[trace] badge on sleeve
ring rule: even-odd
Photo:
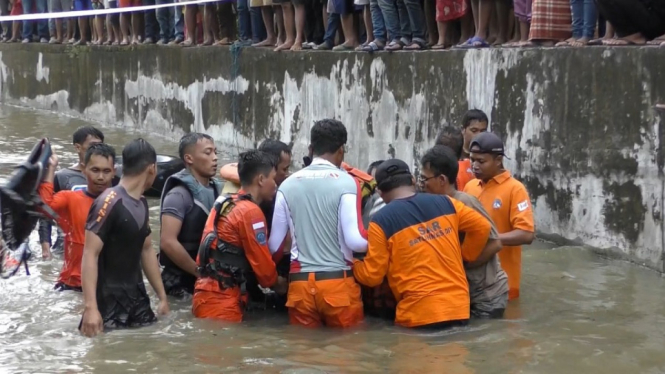
[[[528,209],[529,207],[529,202],[526,200],[523,201],[517,204],[518,211],[521,212],[522,212]]]
[[[257,222],[252,225],[254,232],[256,241],[261,245],[266,245],[267,243],[267,238],[265,230],[265,223],[263,222]]]

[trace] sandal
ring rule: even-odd
[[[475,36],[468,40],[464,43],[456,47],[457,48],[465,49],[478,48],[486,48],[490,47],[490,46],[487,41],[480,37]]]
[[[411,44],[405,47],[404,46],[404,50],[415,51],[419,51],[428,49],[428,47],[425,41],[419,39],[413,38]]]
[[[380,42],[372,41],[361,49],[364,52],[368,52],[370,53],[378,51],[383,50],[385,46]]]
[[[398,51],[403,49],[404,45],[399,41],[391,41],[384,49],[384,50],[392,52],[393,51]]]

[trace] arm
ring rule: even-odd
[[[461,246],[462,256],[464,261],[471,262],[477,260],[488,242],[491,229],[491,223],[479,213],[473,209],[468,207],[461,202],[451,199],[451,201],[454,205],[457,212],[458,222],[458,230],[465,233],[464,241]]]
[[[535,231],[533,216],[530,199],[526,190],[522,185],[514,188],[511,194],[510,221],[512,230],[508,232],[500,234],[500,238],[504,246],[517,246],[532,243],[535,237],[534,231]]]
[[[241,202],[243,206],[236,206],[234,210],[231,214],[230,221],[236,223],[239,228],[242,245],[247,259],[256,275],[259,284],[263,287],[267,288],[273,286],[277,281],[277,276],[276,267],[267,243],[267,229],[265,219],[261,210],[257,205],[249,201]],[[220,225],[224,223],[220,221]]]
[[[502,249],[502,244],[501,240],[497,239],[489,239],[479,256],[474,261],[466,263],[469,268],[474,268],[485,264],[496,254]]]
[[[278,252],[283,252],[283,250],[289,230],[289,225],[288,220],[290,215],[283,192],[278,191],[276,195],[275,206],[273,214],[272,226],[270,232],[270,237],[268,243],[268,247],[271,254],[275,254]]]
[[[54,187],[52,183],[48,181],[44,181],[44,182],[40,184],[38,189],[38,193],[43,202],[60,215],[61,215],[67,212],[68,204],[68,196],[67,192],[71,191],[63,191],[56,193],[54,191]]]
[[[98,276],[98,259],[103,247],[103,242],[99,236],[93,232],[85,230],[85,241],[82,259],[81,272],[81,280],[84,302],[84,306],[83,319],[81,325],[81,333],[86,336],[92,337],[103,331],[103,321],[97,305],[96,293]]]
[[[364,236],[364,228],[362,228],[362,221],[360,220],[359,205],[356,194],[344,194],[341,198],[339,210],[339,217],[344,241],[347,247],[353,251],[362,253],[367,251],[367,241]]]
[[[184,188],[176,187],[165,196],[161,211],[160,250],[177,266],[191,275],[198,276],[196,269],[197,267],[196,263],[178,240],[184,218],[193,205],[193,201],[189,193]]]
[[[379,225],[374,222],[370,222],[368,234],[369,238],[369,246],[366,256],[363,261],[354,258],[353,273],[356,280],[362,284],[371,287],[378,286],[383,282],[388,270],[390,259],[390,255],[388,249],[388,242],[382,229]]]
[[[164,314],[168,313],[168,309],[167,298],[161,278],[160,270],[157,258],[153,249],[152,248],[152,243],[149,235],[144,242],[141,255],[141,262],[143,270],[150,284],[157,294],[160,301],[158,309],[158,314]]]

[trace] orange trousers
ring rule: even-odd
[[[316,281],[313,272],[306,281],[294,281],[289,284],[288,297],[286,305],[289,309],[289,318],[291,324],[315,328],[324,324],[330,327],[339,327],[343,328],[350,327],[360,324],[364,318],[360,287],[352,277],[348,277],[339,279],[323,280]]]
[[[244,312],[248,299],[247,294],[242,295],[239,287],[224,289],[219,292],[198,290],[195,290],[192,302],[192,312],[196,318],[206,318],[217,319],[232,322],[242,322]]]

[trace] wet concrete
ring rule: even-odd
[[[509,168],[530,188],[539,234],[593,246],[603,253],[616,255],[663,272],[664,223],[662,218],[664,194],[662,122],[652,108],[657,102],[665,101],[665,55],[656,48],[510,49],[441,52],[360,54],[323,52],[277,53],[264,49],[191,48],[187,49],[144,46],[130,48],[35,45],[0,45],[0,101],[54,111],[82,118],[140,130],[173,138],[191,130],[210,132],[228,151],[251,147],[270,135],[292,144],[298,160],[305,152],[312,121],[330,116],[342,120],[350,130],[350,162],[361,167],[378,158],[397,157],[413,164],[431,144],[440,126],[457,123],[468,108],[480,108],[490,115],[492,129],[506,139]]]

